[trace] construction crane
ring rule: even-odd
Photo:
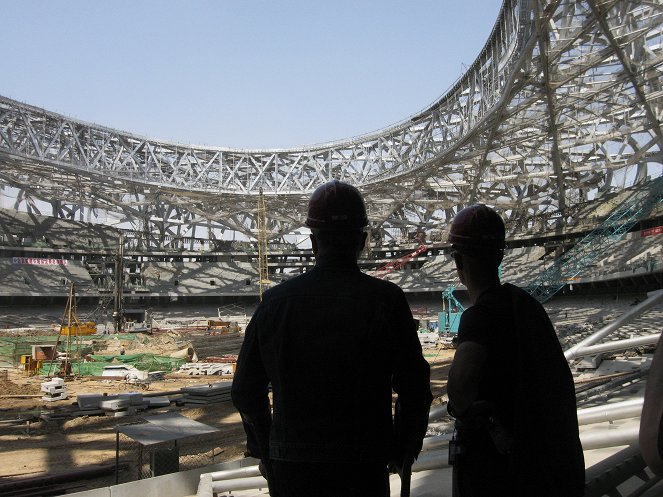
[[[461,314],[462,314],[465,309],[463,305],[455,298],[454,293],[458,280],[445,289],[442,294],[443,302],[443,309],[438,315],[438,325],[440,333],[457,333]]]
[[[263,292],[269,284],[267,242],[266,210],[263,191],[261,187],[259,190],[257,218],[258,236],[259,273],[259,291],[260,301],[262,301]]]

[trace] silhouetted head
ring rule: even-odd
[[[452,246],[452,252],[461,281],[468,286],[485,281],[494,281],[499,279],[497,269],[502,261],[505,244],[505,226],[503,220],[495,210],[483,204],[475,204],[461,210],[453,220],[449,232],[448,241]]]
[[[312,238],[316,255],[320,246],[335,252],[351,252],[356,255],[363,249],[366,237],[364,229],[368,224],[368,220],[364,201],[360,193],[353,185],[334,180],[317,187],[309,200],[306,224],[312,230]]]

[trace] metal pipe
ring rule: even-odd
[[[452,436],[452,433],[445,433],[447,434],[438,435],[424,438],[422,445],[422,451],[431,451],[434,449],[447,445]]]
[[[238,478],[221,481],[214,481],[212,484],[212,490],[214,494],[225,492],[263,488],[267,488],[267,482],[263,476],[256,477]]]
[[[431,407],[429,414],[429,422],[435,420],[448,416],[447,403]]]
[[[578,424],[583,425],[629,418],[634,417],[639,417],[641,413],[644,400],[644,397],[635,399],[583,409],[577,411]]]
[[[438,434],[447,433],[453,431],[455,424],[453,420],[449,421],[439,422],[433,422],[428,424],[428,432],[434,431]]]
[[[216,472],[209,473],[215,481],[219,480],[234,479],[248,477],[261,476],[258,465],[249,466],[228,470],[214,471]]]
[[[257,477],[253,476],[245,477],[232,476],[225,480],[217,480],[218,477],[229,475],[239,475],[242,471],[230,470],[225,471],[220,471],[201,475],[201,483],[197,492],[198,497],[206,496],[210,489],[215,494],[226,492],[263,488],[267,488],[267,481],[262,477]],[[448,450],[441,450],[422,454],[414,463],[412,467],[412,472],[426,471],[441,468],[448,467]],[[257,468],[257,466],[251,466],[243,469]],[[210,476],[213,480],[210,486]]]
[[[214,497],[212,486],[213,484],[213,479],[210,473],[205,473],[200,475],[200,479],[199,484],[197,490],[196,497]]]
[[[420,456],[414,463],[412,467],[412,472],[418,472],[447,467],[449,466],[448,461],[448,449],[440,450],[423,453]]]
[[[577,357],[577,351],[587,346],[592,345],[611,333],[623,325],[628,323],[644,312],[663,300],[663,289],[648,293],[648,298],[615,320],[587,338],[565,351],[564,355],[568,361]]]
[[[631,373],[626,373],[602,383],[590,387],[590,388],[576,394],[576,400],[577,406],[605,395],[609,392],[615,390],[620,390],[628,384],[633,384],[638,382],[643,377],[648,374],[649,368],[645,367],[640,367],[642,368]],[[599,381],[602,377],[597,377]]]
[[[583,450],[588,450],[626,445],[639,445],[639,422],[631,426],[614,429],[609,429],[584,432],[580,434],[580,439],[582,444]]]
[[[234,470],[220,471],[201,475],[201,482],[198,495],[202,497],[209,488],[209,481],[212,476],[211,490],[215,494],[223,492],[267,488],[267,481],[261,476],[248,476],[257,469],[257,465]],[[607,429],[581,433],[580,438],[584,450],[638,444],[639,424],[634,425],[618,429]],[[430,450],[431,448],[444,446],[448,441],[450,434],[434,437],[430,437],[424,440],[424,447],[427,451],[421,455],[411,468],[413,472],[425,471],[448,467],[448,450]],[[631,401],[615,404],[613,411],[619,413],[619,408],[631,403]],[[227,479],[217,481],[217,477]],[[583,410],[591,412],[594,408]]]
[[[633,338],[609,342],[580,348],[575,351],[575,357],[595,355],[601,353],[621,350],[625,350],[630,348],[647,345],[652,345],[658,343],[661,335],[658,333]]]

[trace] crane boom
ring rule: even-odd
[[[428,246],[422,243],[417,249],[410,253],[395,260],[388,263],[374,271],[373,276],[380,278],[382,278],[388,274],[398,269],[401,269],[408,262],[418,255],[428,250]]]

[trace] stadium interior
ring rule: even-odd
[[[210,333],[209,309],[221,320],[240,311],[250,317],[265,290],[309,270],[315,263],[303,222],[308,198],[316,186],[335,178],[355,185],[367,199],[370,242],[358,262],[363,271],[401,286],[421,324],[422,341],[440,351],[454,333],[451,316],[470,304],[467,293],[458,279],[446,239],[449,222],[461,208],[477,202],[495,207],[506,220],[507,236],[501,279],[527,289],[546,306],[574,375],[587,473],[586,497],[655,497],[663,492],[662,480],[649,469],[639,450],[640,410],[649,372],[663,323],[663,2],[626,0],[505,0],[488,41],[466,73],[429,107],[379,132],[342,141],[294,149],[249,151],[168,143],[81,121],[0,96],[0,307],[0,370],[23,371],[22,348],[2,349],[12,337],[30,336],[32,345],[49,343],[46,333],[24,332],[31,326],[9,315],[17,309],[27,309],[33,317],[42,309],[64,309],[74,297],[81,320],[93,319],[106,338],[148,328],[151,337],[167,333],[166,323],[175,311],[208,320],[206,334],[177,341],[178,346],[204,349],[216,341],[229,343],[207,357],[236,352],[241,341]],[[176,472],[159,470],[162,453],[142,446],[150,471],[135,477],[119,476],[115,465],[112,480],[85,487],[87,497],[138,495],[258,496],[268,494],[254,460],[235,457],[187,467],[182,444]],[[451,496],[447,448],[451,427],[441,372],[424,451],[414,469],[412,496]],[[19,470],[0,476],[0,493],[8,495],[58,495],[67,492],[61,481],[29,482]],[[7,409],[0,399],[0,422],[23,434],[25,409]],[[64,470],[52,461],[34,472],[42,479]],[[112,463],[121,450],[111,443],[104,457]],[[147,312],[134,326],[132,310]],[[121,443],[130,444],[131,430],[125,430]],[[398,495],[396,475],[392,477],[392,495]]]

